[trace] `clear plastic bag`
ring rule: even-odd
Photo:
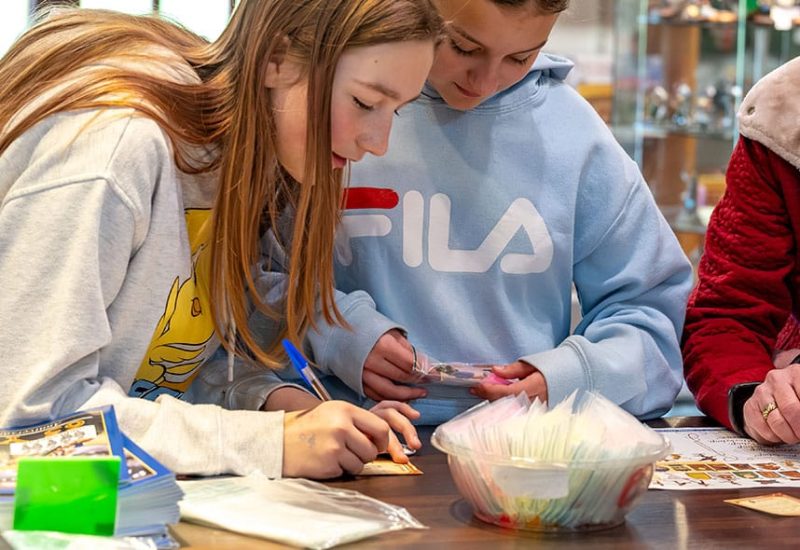
[[[186,494],[180,503],[182,520],[216,527],[301,547],[323,549],[384,533],[408,528],[421,529],[426,528],[404,508],[385,503],[352,490],[331,488],[320,483],[302,479],[271,480],[257,473],[244,477],[232,477],[178,482]]]
[[[162,547],[157,545],[153,539],[145,537],[101,537],[86,535],[79,535],[46,531],[16,531],[10,530],[3,532],[4,538],[13,550],[155,550]],[[177,548],[177,544],[169,547],[170,548]],[[4,548],[0,543],[0,549]]]
[[[451,362],[443,362],[432,358],[421,352],[415,350],[415,360],[412,371],[416,378],[414,383],[421,384],[438,384],[454,386],[470,387],[475,386],[485,381],[492,383],[508,385],[512,382],[496,376],[492,371],[493,364],[483,363]]]

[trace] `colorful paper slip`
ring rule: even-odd
[[[36,530],[107,536],[114,535],[116,518],[119,477],[121,462],[119,457],[62,457],[54,458],[26,457],[19,460],[18,465],[14,512],[14,529],[30,531]]]
[[[363,470],[357,475],[364,476],[399,475],[420,475],[424,473],[410,462],[405,464],[397,463],[389,459],[378,458],[378,459],[365,464]]]
[[[781,493],[771,493],[773,494],[760,495],[752,497],[732,499],[725,500],[724,502],[778,516],[800,516],[800,499]]]

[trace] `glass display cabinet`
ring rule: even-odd
[[[744,95],[764,74],[800,54],[800,0],[617,0],[615,7],[615,91],[612,115],[612,127],[618,140],[639,165],[659,205],[692,259],[697,261],[702,248],[702,239],[710,212],[724,191],[724,170],[737,137],[736,112]]]

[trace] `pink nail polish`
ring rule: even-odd
[[[484,380],[485,382],[490,384],[509,385],[513,382],[512,381],[498,376],[494,373],[490,373]]]

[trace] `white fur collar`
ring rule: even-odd
[[[762,143],[794,166],[800,169],[800,56],[762,77],[745,97],[738,115],[741,135]]]

